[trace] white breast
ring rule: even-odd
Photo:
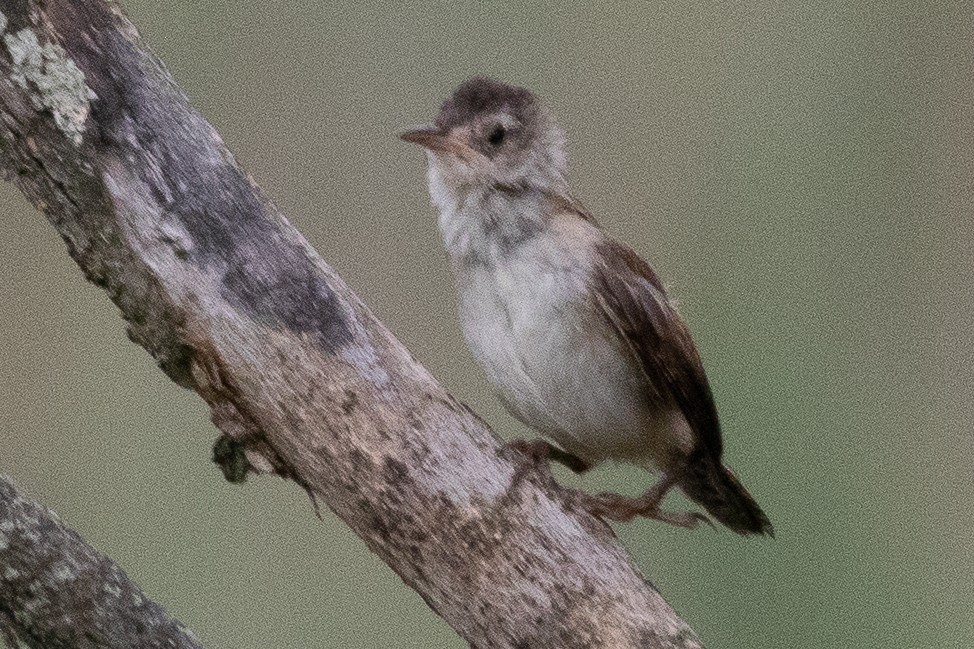
[[[603,235],[596,229],[580,221],[567,233],[563,225],[555,225],[527,241],[495,263],[477,263],[458,270],[463,328],[470,348],[509,409],[524,422],[547,435],[571,452],[594,463],[610,455],[622,459],[645,454],[652,424],[642,374],[593,308],[587,292],[594,240]]]

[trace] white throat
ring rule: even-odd
[[[546,200],[545,192],[533,185],[512,189],[505,189],[469,178],[462,178],[450,173],[434,155],[430,155],[428,169],[429,189],[432,203],[438,210],[438,226],[446,249],[455,262],[490,263],[508,255],[526,241],[540,234],[546,226],[545,208]]]

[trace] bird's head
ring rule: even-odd
[[[450,189],[489,187],[559,190],[565,185],[566,162],[564,134],[536,96],[526,89],[483,77],[475,77],[463,83],[443,104],[433,126],[412,130],[400,135],[403,140],[421,145],[427,150],[431,168]]]

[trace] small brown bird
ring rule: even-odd
[[[423,146],[427,151],[429,189],[459,290],[463,329],[468,345],[511,414],[557,443],[561,449],[543,440],[512,442],[539,463],[553,459],[580,473],[607,459],[635,464],[661,473],[661,477],[642,497],[630,498],[615,494],[585,495],[582,504],[595,515],[624,522],[641,515],[688,528],[708,519],[700,513],[662,511],[659,504],[674,485],[723,524],[741,534],[773,534],[771,524],[756,502],[722,461],[722,439],[716,409],[702,363],[687,328],[652,268],[627,246],[607,236],[594,219],[568,192],[564,133],[530,91],[478,76],[462,84],[443,105],[433,126],[403,133],[402,139]]]

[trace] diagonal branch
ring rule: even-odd
[[[131,581],[120,567],[86,543],[77,533],[69,529],[51,512],[25,499],[4,477],[0,476],[0,637],[11,647],[101,649],[200,649],[200,644],[192,633],[149,598]]]
[[[378,321],[239,168],[214,129],[196,113],[114,2],[103,0],[5,0],[0,21],[0,166],[55,226],[88,279],[105,288],[126,319],[131,338],[147,349],[176,383],[195,390],[211,405],[213,420],[223,434],[215,453],[230,479],[242,479],[246,472],[273,472],[295,480],[343,520],[463,637],[477,647],[698,647],[696,637],[638,572],[607,526],[568,504],[555,487],[536,476],[512,485],[515,468],[493,433],[464,406],[453,399]]]

